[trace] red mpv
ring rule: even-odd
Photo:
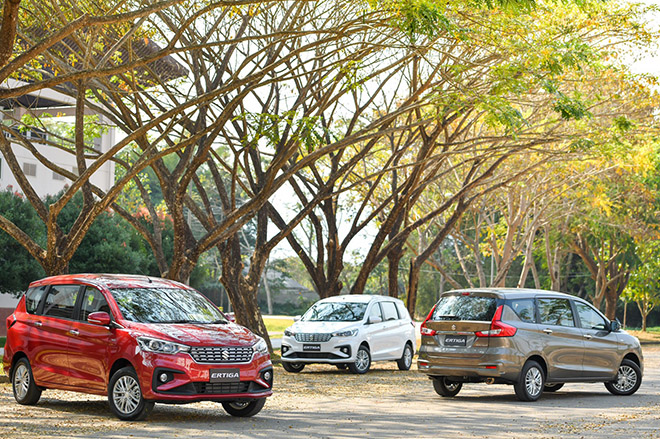
[[[156,403],[184,403],[200,401],[219,401],[230,415],[243,417],[256,415],[262,408],[266,398],[272,394],[273,368],[265,341],[245,328],[228,321],[215,305],[192,288],[169,280],[141,276],[80,274],[50,277],[31,284],[12,315],[7,318],[8,333],[3,360],[4,371],[10,376],[15,398],[19,404],[36,404],[43,389],[54,388],[108,396],[110,408],[122,420],[144,419]]]

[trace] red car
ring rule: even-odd
[[[157,403],[186,403],[200,401],[219,401],[230,415],[243,417],[255,415],[263,408],[266,398],[272,394],[273,368],[265,341],[245,328],[228,321],[215,305],[192,288],[173,281],[143,276],[81,274],[50,277],[32,283],[12,315],[7,318],[8,333],[3,360],[4,369],[11,379],[15,398],[19,404],[37,404],[43,389],[62,389],[108,396],[110,408],[121,420],[143,420]]]

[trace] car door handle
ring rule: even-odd
[[[34,325],[37,327],[42,327],[43,325],[43,323],[39,321],[35,321],[37,322],[34,322]]]
[[[584,334],[583,337],[588,340],[592,339],[592,335],[586,334]]]
[[[554,332],[551,329],[547,328],[542,330],[544,331],[543,332],[547,334],[551,334]]]
[[[72,330],[71,330],[68,332],[72,335],[77,336],[79,335],[79,331],[74,329]]]

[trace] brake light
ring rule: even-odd
[[[431,318],[434,312],[437,305],[437,303],[431,310],[426,318],[420,327],[420,331],[421,335],[429,336],[433,336],[436,335],[436,331],[427,327],[426,324]]]
[[[505,323],[501,321],[501,318],[503,310],[503,305],[500,305],[497,309],[491,323],[490,330],[486,331],[478,331],[474,333],[478,337],[510,337],[516,334],[517,328],[511,325]]]

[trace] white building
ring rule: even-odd
[[[72,98],[52,89],[46,89],[15,99],[0,101],[0,122],[11,126],[27,113],[38,117],[44,113],[61,116],[60,120],[72,122],[75,109],[75,102]],[[49,169],[35,158],[32,153],[23,147],[20,143],[13,140],[12,144],[14,153],[23,171],[37,194],[41,197],[58,193],[66,186],[70,185],[71,181]],[[44,134],[39,132],[27,132],[26,135],[44,157],[53,163],[76,174],[78,173],[75,155],[39,141],[44,140]],[[108,160],[91,178],[91,183],[104,191],[108,190],[114,183],[114,163]],[[0,190],[6,190],[9,186],[13,191],[22,192],[14,176],[2,155],[0,155]],[[95,147],[104,153],[115,144],[115,130],[111,127],[105,134],[94,140]],[[4,88],[13,88],[26,84],[10,79],[0,86]],[[99,114],[99,123],[104,124],[103,116]],[[87,115],[95,113],[88,111]],[[6,133],[7,138],[12,138]],[[89,159],[88,164],[93,163]]]

